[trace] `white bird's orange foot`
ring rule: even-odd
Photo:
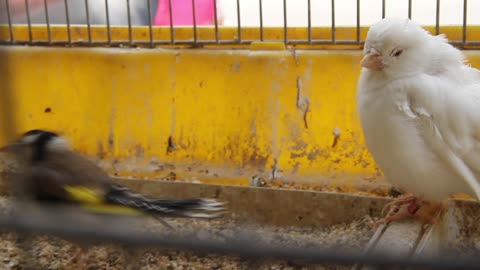
[[[389,210],[385,218],[379,220],[375,222],[374,227],[377,228],[381,224],[387,224],[390,222],[410,218],[421,221],[424,224],[434,224],[436,221],[437,213],[445,210],[445,206],[440,203],[432,203],[426,202],[413,195],[407,195],[391,202],[385,205],[382,211],[382,216],[385,211]]]

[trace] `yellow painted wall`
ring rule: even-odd
[[[356,82],[360,71],[361,50],[288,50],[166,49],[50,48],[46,47],[2,46],[0,50],[0,88],[3,98],[14,109],[9,114],[2,104],[3,119],[10,117],[14,119],[17,133],[34,128],[46,128],[60,131],[70,138],[75,148],[85,154],[108,160],[117,160],[117,172],[146,171],[155,174],[156,170],[142,169],[154,157],[161,162],[194,166],[210,166],[218,168],[229,168],[234,173],[244,169],[250,174],[270,170],[276,158],[284,175],[313,176],[318,180],[372,179],[380,175],[364,144],[355,105]],[[467,52],[473,66],[480,66],[480,56],[476,50]],[[172,152],[167,151],[170,135],[176,147]],[[341,133],[334,147],[334,128]],[[1,144],[11,139],[0,133]],[[306,100],[309,108],[305,119]],[[0,127],[6,126],[3,120]]]

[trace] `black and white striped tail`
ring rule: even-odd
[[[106,200],[111,203],[118,204],[138,209],[151,214],[162,216],[201,218],[213,218],[220,217],[225,209],[223,204],[214,199],[195,198],[193,199],[156,199],[148,198],[140,194],[133,192],[122,186],[116,185],[112,185],[110,190],[106,196]]]

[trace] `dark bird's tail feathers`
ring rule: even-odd
[[[193,199],[156,199],[148,198],[119,185],[112,185],[110,190],[106,195],[106,200],[111,203],[118,204],[130,207],[152,214],[162,216],[181,217],[204,218],[213,218],[220,217],[223,213],[224,208],[222,203],[214,199],[195,198]]]

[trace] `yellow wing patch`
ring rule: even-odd
[[[143,214],[141,211],[128,207],[120,205],[108,204],[105,201],[102,193],[90,188],[83,186],[64,186],[65,191],[69,194],[69,196],[72,200],[76,201],[81,204],[83,208],[93,212],[109,214],[139,215]]]
[[[100,194],[94,190],[86,187],[84,186],[65,186],[64,189],[68,192],[71,199],[77,201],[81,203],[92,204],[99,204],[104,203],[103,194]]]

